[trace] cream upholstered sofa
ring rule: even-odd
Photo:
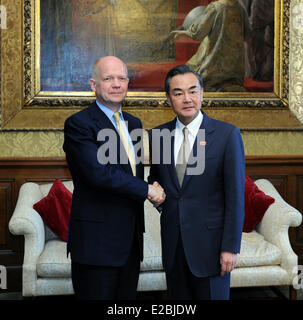
[[[231,274],[231,287],[272,286],[286,285],[292,287],[296,275],[295,271],[299,259],[292,249],[289,239],[288,230],[290,226],[295,227],[300,225],[302,218],[300,212],[286,203],[268,180],[262,179],[255,182],[259,188],[267,194],[275,198],[275,202],[268,208],[261,222],[252,233],[243,233],[241,251],[238,257],[238,264]],[[71,277],[71,262],[66,253],[66,243],[58,239],[43,222],[39,214],[33,209],[33,205],[49,193],[51,184],[40,185],[33,183],[25,183],[20,190],[16,207],[9,223],[9,230],[16,235],[24,235],[25,241],[23,269],[23,283],[22,292],[24,296],[68,295],[73,293]],[[166,291],[166,283],[161,260],[160,223],[159,214],[147,200],[145,204],[146,232],[144,236],[144,260],[141,265],[141,269],[138,286],[138,291]],[[73,181],[66,181],[65,186],[73,192]]]

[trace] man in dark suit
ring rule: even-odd
[[[77,298],[84,299],[135,299],[139,273],[140,262],[143,258],[143,245],[144,217],[143,204],[146,198],[162,202],[165,196],[163,190],[158,184],[150,185],[143,180],[143,163],[136,161],[142,148],[135,152],[134,142],[131,138],[133,130],[142,129],[141,121],[129,114],[121,111],[121,103],[127,94],[128,82],[126,65],[116,57],[109,56],[99,59],[95,64],[93,70],[93,76],[90,80],[91,89],[96,93],[96,102],[87,108],[73,115],[66,120],[64,130],[64,149],[73,180],[74,188],[69,227],[69,233],[67,249],[71,254],[72,264],[72,278],[74,290]],[[137,135],[138,141],[143,136]]]
[[[168,298],[173,299],[228,299],[230,290],[230,272],[235,267],[240,249],[244,212],[245,162],[242,138],[238,128],[230,124],[210,118],[201,109],[203,94],[203,82],[201,76],[185,65],[174,67],[167,75],[165,83],[166,96],[173,110],[177,114],[177,118],[150,131],[150,144],[152,163],[148,182],[158,181],[165,191],[166,199],[158,209],[161,214],[161,231],[163,264],[166,274],[168,290]],[[170,141],[171,162],[167,159],[167,141]]]

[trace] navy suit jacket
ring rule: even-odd
[[[191,156],[197,156],[197,148],[205,148],[205,167],[203,173],[196,175],[185,175],[181,188],[177,178],[174,160],[174,138],[171,139],[170,150],[164,147],[162,138],[160,144],[160,163],[151,165],[149,182],[158,181],[166,192],[166,200],[162,205],[163,211],[161,215],[161,230],[163,265],[166,272],[170,271],[172,267],[179,234],[181,234],[186,258],[191,272],[198,277],[205,277],[219,274],[221,269],[220,262],[220,252],[225,251],[236,253],[240,252],[240,246],[244,215],[245,165],[245,159],[242,138],[238,128],[230,124],[210,118],[203,111],[203,119],[200,129],[205,129],[205,140],[195,141]],[[171,132],[175,129],[176,119],[156,128],[161,130],[165,129]],[[172,160],[170,164],[164,164],[164,158],[165,152],[171,152]],[[152,148],[153,134],[154,129],[149,132],[151,154],[157,151]],[[154,147],[158,144],[154,142]]]
[[[143,259],[143,245],[144,217],[143,204],[147,196],[148,184],[143,180],[144,174],[142,162],[136,165],[136,178],[132,174],[130,163],[119,164],[120,151],[120,138],[112,123],[95,102],[91,106],[73,115],[66,120],[64,128],[64,143],[63,147],[72,176],[74,187],[69,228],[69,233],[67,249],[71,254],[72,260],[83,264],[110,266],[123,266],[126,262],[135,239],[140,249],[140,258]],[[99,148],[110,140],[98,141],[98,133],[104,129],[111,129],[117,139],[117,144],[110,145],[112,153],[117,155],[118,163],[101,164],[97,158]],[[130,132],[134,129],[143,128],[140,120],[127,113],[123,112],[123,117],[128,123],[128,128]]]

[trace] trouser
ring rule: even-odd
[[[216,275],[208,277],[197,277],[193,275],[187,263],[182,242],[181,233],[179,237],[172,269],[166,273],[168,295],[168,299],[175,300],[211,300],[215,299],[224,300],[229,300],[230,274],[224,275],[225,276]]]
[[[138,251],[135,245],[133,246],[128,259],[125,265],[120,267],[102,266],[88,265],[82,264],[72,261],[72,280],[75,293],[77,299],[100,300],[135,300],[136,298],[138,280],[140,268],[140,261]]]

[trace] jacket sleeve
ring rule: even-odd
[[[225,203],[225,213],[223,234],[221,251],[224,251],[236,253],[240,253],[240,248],[244,217],[245,175],[245,159],[243,143],[239,128],[234,127],[227,140],[224,156],[224,181]]]
[[[153,151],[152,135],[152,130],[154,129],[152,129],[148,131],[149,145],[149,154],[150,170],[148,178],[148,182],[149,184],[153,184],[156,180],[158,182],[160,181],[160,177],[158,173],[158,165],[152,161],[153,157]]]
[[[64,143],[63,148],[66,154],[66,158],[73,175],[77,175],[81,179],[88,185],[93,188],[102,190],[106,189],[142,202],[147,198],[148,188],[148,184],[144,181],[125,172],[119,164],[100,164],[97,158],[98,150],[99,146],[93,132],[81,118],[77,117],[71,117],[66,120],[64,128]]]

